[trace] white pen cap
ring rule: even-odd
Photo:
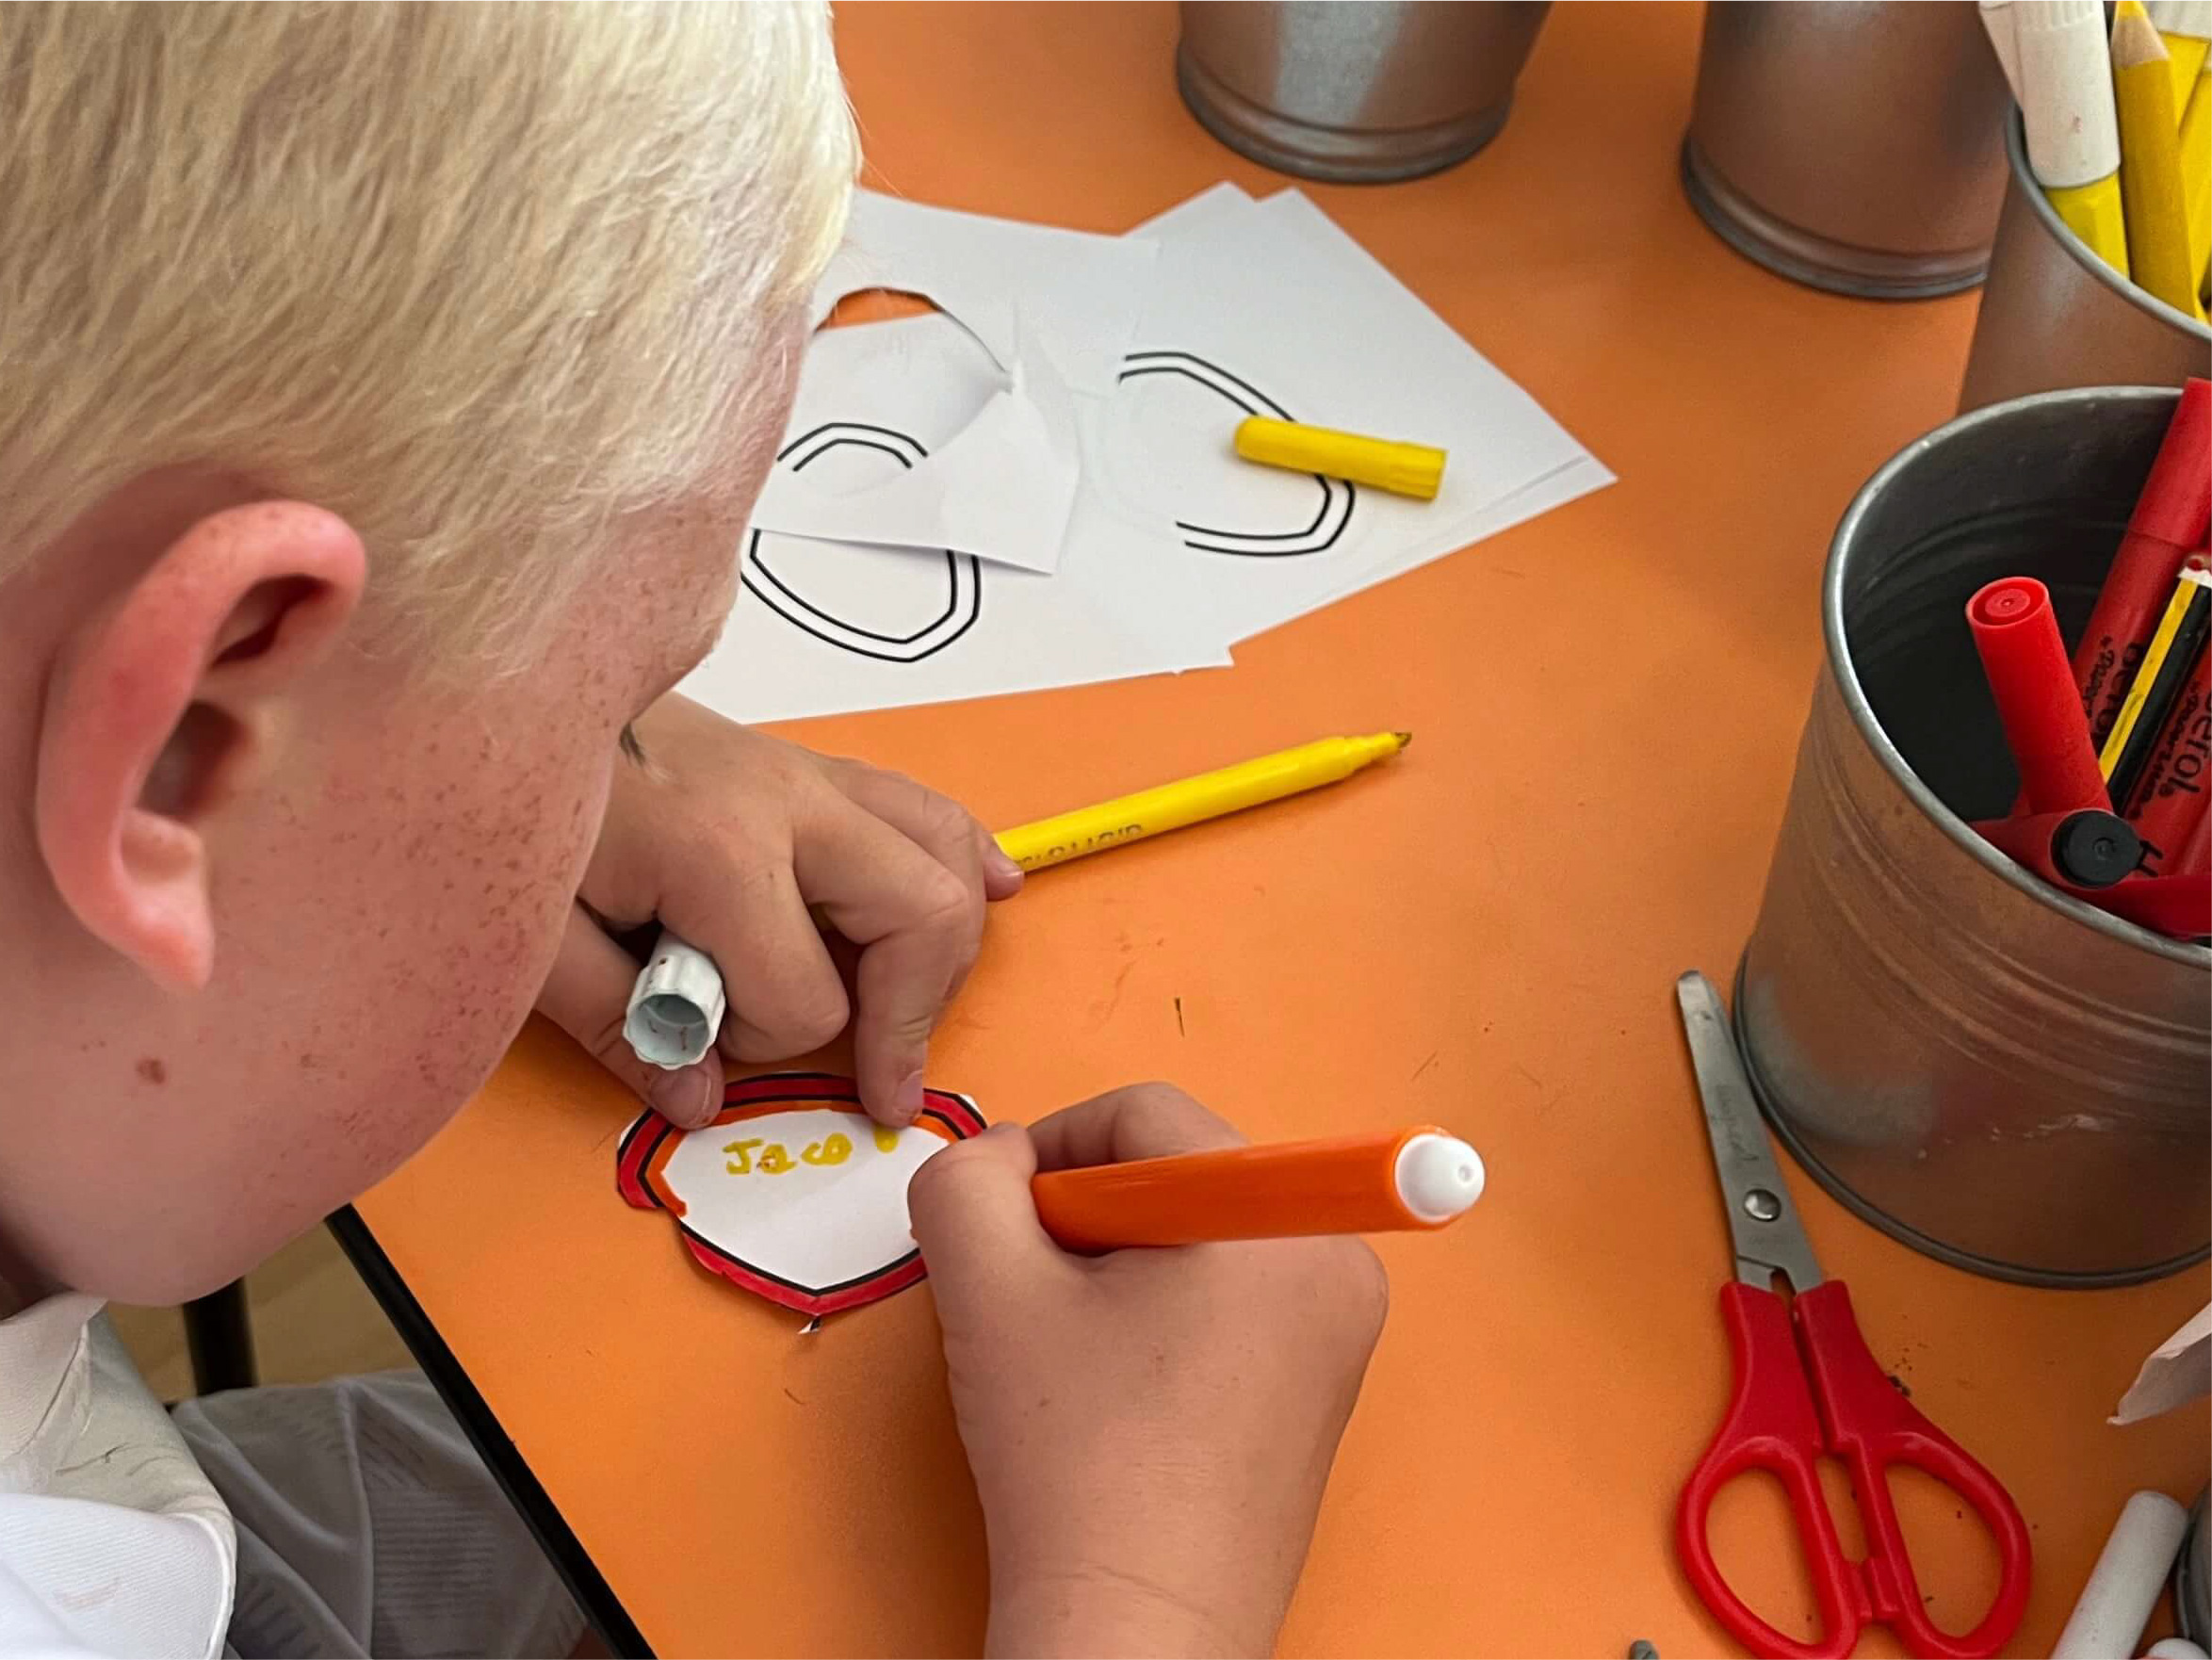
[[[1978,0],[1980,18],[1990,40],[1993,52],[2017,102],[2021,97],[2014,32],[2016,21],[2015,0]]]
[[[623,1035],[642,1060],[670,1071],[702,1060],[715,1041],[726,1004],[724,985],[712,959],[671,931],[663,930],[631,992]]]
[[[1455,1137],[1425,1131],[1407,1139],[1399,1150],[1393,1170],[1399,1199],[1421,1220],[1436,1224],[1447,1221],[1465,1212],[1481,1196],[1487,1177],[1482,1159],[1470,1145]]]
[[[2030,165],[2039,182],[2048,189],[2084,185],[2111,175],[2120,166],[2120,147],[2109,50],[2101,0],[2036,0],[2009,8],[2015,14],[2013,40],[2019,97]]]

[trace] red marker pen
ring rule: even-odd
[[[2212,872],[2212,811],[2199,817],[2193,829],[2185,837],[2171,864],[2175,872],[2188,874]]]
[[[2111,807],[2047,592],[2041,581],[2019,577],[1999,579],[1979,590],[1966,605],[1966,617],[2019,772],[2026,812],[2035,815],[2095,808],[2109,812]]]
[[[2171,937],[2188,939],[2212,936],[2212,872],[2202,869],[2154,877],[2134,876],[2111,887],[2086,897],[2088,902],[2139,926]]]
[[[2073,671],[2094,745],[2101,746],[2121,708],[2144,649],[2171,596],[2184,558],[2204,541],[2212,513],[2212,384],[2201,378],[2188,379],[2074,657]]]

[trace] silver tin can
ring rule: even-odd
[[[2009,90],[1971,0],[1731,0],[1707,6],[1692,117],[1680,159],[1684,190],[1704,222],[1739,252],[1785,277],[1819,288],[1867,298],[1914,299],[1958,292],[1982,280],[2004,187],[2002,123]]]
[[[2095,255],[2054,211],[2030,172],[2017,115],[2008,122],[2009,183],[1960,394],[1961,412],[2035,392],[2077,385],[2179,384],[2188,376],[2212,374],[2212,329],[2142,290]]]
[[[1823,584],[1825,655],[1759,917],[1739,973],[1735,1017],[1748,1067],[1775,1126],[1811,1173],[1857,1213],[1934,1257],[2005,1279],[2079,1288],[2146,1280],[2204,1260],[2212,1237],[2212,950],[2152,934],[2049,889],[1976,836],[1967,822],[2006,813],[2017,781],[1961,611],[1975,590],[2001,575],[2030,574],[2047,583],[2068,636],[2079,634],[2176,398],[2159,388],[2107,388],[2041,394],[1962,416],[1904,449],[1863,487],[1835,533]]]
[[[1183,0],[1177,71],[1179,90],[1197,121],[1230,149],[1280,171],[1314,180],[1385,183],[1438,171],[1470,156],[1497,136],[1509,111],[1514,86],[1550,5],[1544,0]]]
[[[2171,1579],[2175,1616],[2181,1636],[2204,1648],[2212,1637],[2212,1528],[2207,1525],[2207,1503],[2212,1500],[2212,1488],[2200,1491],[2191,1511],[2189,1528],[2177,1557]]]

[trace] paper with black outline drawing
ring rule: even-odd
[[[1077,485],[1079,446],[1073,399],[1077,389],[1104,394],[1113,384],[1157,250],[1123,239],[960,213],[863,191],[856,196],[846,237],[813,295],[812,317],[818,325],[841,299],[863,288],[888,287],[921,295],[965,327],[995,371],[985,393],[960,430],[940,431],[926,452],[889,476],[834,491],[796,468],[772,472],[753,516],[754,529],[781,534],[929,550],[955,548],[980,559],[1049,574],[1058,566]],[[811,353],[802,374],[792,441],[823,422],[848,418],[850,401]]]
[[[1000,694],[1229,663],[1227,636],[1207,610],[1197,574],[1160,527],[1131,526],[1084,493],[1078,494],[1057,574],[1049,577],[992,564],[961,550],[921,550],[806,539],[750,529],[740,549],[742,589],[721,642],[682,686],[687,694],[738,720],[759,722]],[[832,330],[815,341],[810,374],[823,400],[800,414],[777,467],[818,472],[832,484],[915,465],[941,434],[959,431],[988,392],[993,366],[974,339],[943,316]]]
[[[1018,308],[1009,305],[1001,345],[972,326],[973,314],[944,309],[956,326],[919,336],[883,323],[832,332],[808,351],[784,443],[753,513],[751,529],[762,532],[940,551],[950,546],[974,557],[1049,575],[1060,562],[1079,480],[1080,447],[1074,399],[1052,363],[1025,347]],[[898,454],[899,467],[869,476],[808,466],[822,434],[864,425],[932,434]],[[957,422],[944,419],[948,385],[958,385],[964,408]],[[962,371],[955,381],[935,357],[945,357]],[[940,350],[914,354],[917,341],[937,342]],[[846,334],[863,341],[860,350],[844,344]]]
[[[1259,203],[1217,187],[1131,234],[1159,241],[1163,252],[1135,346],[1124,364],[1124,395],[1106,406],[1084,404],[1086,490],[1100,489],[1130,524],[1158,526],[1164,514],[1231,641],[1240,641],[1476,541],[1611,481],[1611,474],[1545,412],[1295,190]],[[1332,502],[1331,481],[1254,466],[1233,456],[1234,424],[1252,412],[1445,447],[1451,457],[1438,500],[1424,503],[1339,484],[1344,499]]]
[[[697,1265],[782,1307],[817,1317],[873,1302],[918,1282],[926,1273],[911,1233],[905,1188],[916,1169],[950,1143],[980,1133],[985,1122],[971,1099],[931,1089],[917,1123],[893,1132],[867,1118],[851,1078],[792,1071],[730,1082],[715,1121],[699,1130],[685,1131],[648,1111],[621,1137],[616,1155],[617,1191],[633,1208],[667,1212]]]

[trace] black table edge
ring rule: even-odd
[[[531,1533],[600,1639],[613,1655],[653,1660],[653,1651],[400,1276],[364,1220],[350,1205],[326,1218],[328,1228]]]

